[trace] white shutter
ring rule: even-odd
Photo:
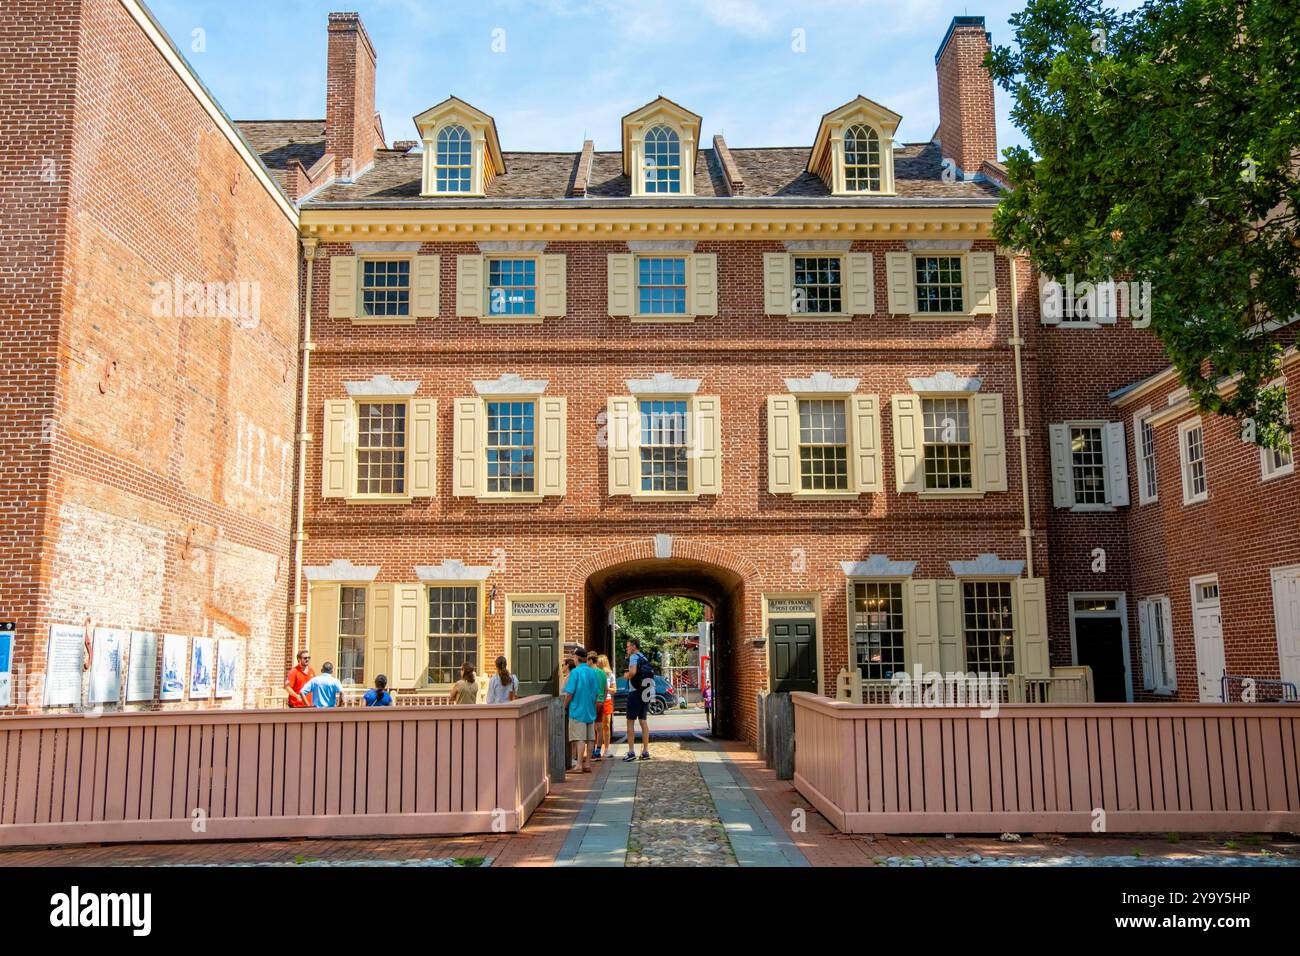
[[[541,307],[540,314],[545,317],[555,317],[564,316],[567,311],[567,271],[566,256],[562,254],[550,254],[541,256]]]
[[[860,493],[874,493],[883,491],[880,414],[878,397],[874,395],[852,395],[849,402],[854,490]]]
[[[484,257],[480,255],[457,255],[457,277],[456,281],[457,301],[457,316],[479,318],[483,316],[484,282]]]
[[[1038,278],[1040,323],[1044,325],[1059,325],[1065,312],[1064,290],[1061,285],[1048,277],[1040,274]]]
[[[786,253],[766,252],[764,256],[764,274],[765,308],[766,314],[776,316],[788,316],[791,312],[791,302],[792,284],[790,256]]]
[[[628,396],[614,396],[607,399],[606,437],[608,492],[609,496],[622,495],[632,495],[639,486],[639,408],[636,399]]]
[[[357,318],[357,302],[358,260],[356,256],[334,256],[329,259],[330,266],[329,283],[329,318]]]
[[[1006,461],[1005,430],[1002,394],[975,394],[973,400],[979,447],[979,470],[980,489],[985,492],[1004,492],[1008,489]]]
[[[1127,450],[1125,435],[1125,427],[1123,422],[1112,422],[1105,425],[1107,469],[1107,488],[1110,504],[1114,506],[1127,506],[1130,502],[1129,485],[1126,456]]]
[[[354,406],[352,400],[332,400],[324,402],[321,439],[322,457],[322,496],[329,498],[343,498],[351,493],[356,426]]]
[[[906,614],[905,643],[905,664],[907,671],[912,672],[919,665],[923,673],[938,671],[941,663],[937,599],[936,594],[937,581],[931,580],[916,580],[908,579],[903,585]]]
[[[1165,672],[1168,677],[1168,681],[1162,689],[1166,692],[1171,693],[1177,692],[1177,679],[1174,652],[1174,641],[1170,609],[1170,605],[1167,598],[1157,602],[1154,602],[1153,613],[1161,615],[1163,622],[1165,639],[1164,646]]]
[[[1042,678],[1051,676],[1050,651],[1047,627],[1047,599],[1044,580],[1040,578],[1023,578],[1013,581],[1014,609],[1014,624],[1017,641],[1015,664],[1016,673],[1028,678]]]
[[[1051,470],[1054,506],[1058,508],[1068,508],[1074,505],[1070,471],[1071,460],[1070,447],[1070,430],[1068,425],[1063,423],[1054,423],[1049,426]]]
[[[1154,690],[1156,685],[1153,661],[1152,645],[1154,634],[1152,623],[1152,602],[1146,599],[1139,599],[1138,604],[1138,614],[1140,637],[1141,660],[1143,673],[1143,688],[1149,691]]]
[[[991,252],[970,252],[967,258],[970,270],[970,284],[972,303],[970,311],[974,314],[989,315],[995,314],[997,310],[997,299],[995,254]]]
[[[412,280],[413,316],[417,318],[437,317],[439,313],[439,285],[440,257],[435,255],[417,255],[414,260]]]
[[[898,394],[891,399],[896,489],[899,493],[918,492],[924,490],[923,446],[923,422],[920,397],[916,395]]]
[[[909,315],[915,312],[915,295],[913,274],[912,255],[907,252],[888,252],[886,256],[887,288],[889,312],[893,314]]]
[[[567,399],[562,397],[541,397],[538,402],[539,446],[540,472],[538,478],[538,492],[544,496],[564,496],[566,492],[567,408]]]
[[[630,254],[608,254],[607,259],[607,310],[610,317],[627,317],[632,315],[634,310],[634,279],[635,257]]]
[[[454,407],[453,462],[453,495],[460,497],[475,497],[481,493],[482,481],[484,446],[485,409],[481,398],[456,398]]]
[[[697,316],[716,316],[718,312],[717,277],[717,256],[713,253],[698,253],[689,257],[688,263],[690,270],[690,314]]]
[[[800,476],[798,442],[799,438],[799,414],[797,397],[790,395],[770,395],[768,399],[768,427],[767,431],[768,455],[768,489],[770,494],[794,494],[800,490]]]
[[[408,494],[413,497],[430,497],[436,494],[436,433],[437,399],[412,399],[410,405],[410,432],[407,451],[407,472],[409,483]]]
[[[692,491],[699,495],[717,495],[721,493],[721,447],[720,396],[695,396],[690,403],[692,412],[689,437],[693,471]]]
[[[852,315],[869,315],[874,313],[874,282],[873,259],[871,253],[851,253],[846,256],[847,288],[848,307],[845,311]]]

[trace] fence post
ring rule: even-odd
[[[768,695],[769,731],[769,766],[776,771],[777,780],[791,780],[794,776],[794,712],[792,696],[788,693],[773,693]]]
[[[561,783],[565,781],[568,762],[567,733],[565,708],[561,698],[555,697],[549,702],[548,711],[549,744],[548,748],[550,775],[553,783]]]
[[[757,753],[758,757],[766,762],[767,758],[767,730],[766,723],[767,719],[766,706],[767,691],[762,690],[756,693],[756,723]]]

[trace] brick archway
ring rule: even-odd
[[[755,581],[758,576],[758,568],[750,560],[712,544],[673,537],[669,557],[661,557],[656,551],[655,538],[647,538],[627,543],[595,553],[577,564],[574,569],[572,582],[579,590],[594,573],[616,566],[641,561],[683,560],[716,567],[732,572],[743,581]]]

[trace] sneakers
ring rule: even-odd
[[[593,750],[592,757],[594,759],[601,759],[601,748],[596,746]]]
[[[639,758],[641,760],[650,760],[652,755],[647,751],[641,754]]]
[[[637,758],[635,752],[629,751],[623,759],[623,762],[634,762]]]

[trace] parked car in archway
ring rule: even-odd
[[[653,715],[661,715],[667,710],[679,706],[679,698],[676,692],[667,679],[660,675],[654,675],[655,695],[649,704],[649,712]],[[629,682],[624,678],[618,678],[614,701],[614,713],[626,713],[626,703],[629,690]]]

